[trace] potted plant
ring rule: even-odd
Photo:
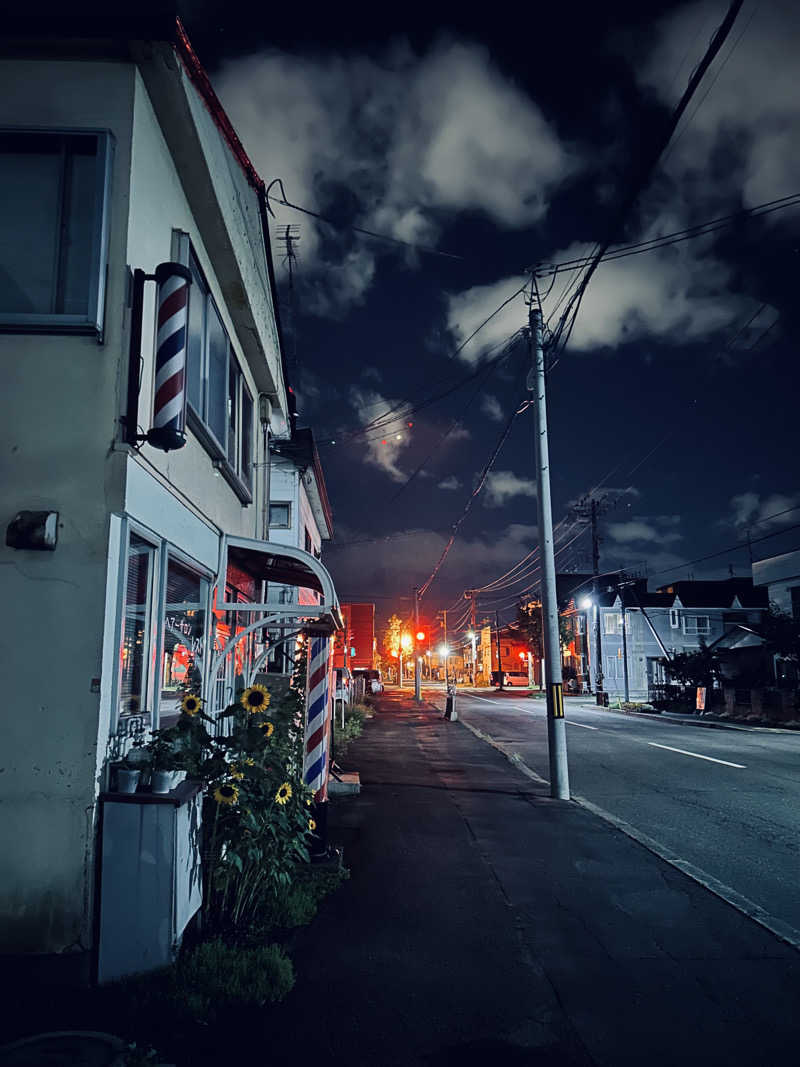
[[[114,768],[116,773],[116,791],[125,794],[134,794],[137,790],[141,773],[141,767],[136,765],[130,758],[130,756],[125,756],[122,760],[117,763]]]
[[[176,774],[180,772],[174,741],[169,730],[156,730],[147,744],[143,746],[148,755],[148,765],[150,773],[150,792],[157,794],[164,794],[169,792],[177,785]]]

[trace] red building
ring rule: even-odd
[[[344,620],[344,630],[335,637],[335,667],[347,666],[351,669],[375,669],[375,605],[371,603],[342,603],[341,607]],[[345,648],[349,652],[345,656]]]

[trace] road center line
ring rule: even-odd
[[[746,765],[742,765],[735,763],[680,749],[653,742],[646,742],[648,745],[693,757],[740,769],[746,769]]]
[[[572,720],[565,720],[569,725],[578,726],[582,728],[593,730],[599,730],[599,728],[594,726],[589,725],[580,723]]]

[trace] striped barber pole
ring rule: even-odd
[[[157,323],[153,425],[147,436],[148,443],[165,451],[181,448],[185,443],[186,380],[185,374],[189,296],[191,274],[188,268],[178,263],[163,263],[156,266],[155,277],[157,285]]]
[[[318,800],[326,799],[328,772],[329,736],[330,728],[331,688],[330,682],[332,659],[330,652],[330,637],[316,637],[309,640],[306,710],[306,721],[303,778],[306,785],[316,792]]]

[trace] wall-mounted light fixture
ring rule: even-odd
[[[24,549],[46,551],[54,551],[57,543],[58,517],[59,513],[55,511],[42,511],[24,510],[17,513],[7,528],[6,539],[7,546],[17,549]]]

